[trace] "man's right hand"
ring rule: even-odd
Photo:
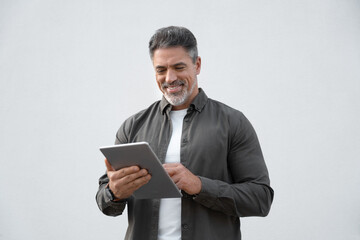
[[[126,167],[119,170],[114,170],[110,163],[105,158],[105,162],[107,169],[107,175],[109,179],[109,187],[112,192],[117,199],[125,199],[131,196],[133,192],[147,183],[148,183],[151,178],[151,176],[146,169],[141,169],[137,166]]]

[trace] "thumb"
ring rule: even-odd
[[[109,171],[115,171],[113,167],[111,165],[105,157],[105,164],[108,172]]]

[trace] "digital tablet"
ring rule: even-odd
[[[148,170],[152,177],[148,183],[136,190],[133,194],[134,197],[138,199],[165,198],[177,198],[182,197],[182,194],[165,170],[156,155],[147,142],[138,142],[136,143],[132,143],[101,147],[100,150],[115,170],[118,170],[122,168],[136,165],[140,167]]]

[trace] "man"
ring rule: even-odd
[[[128,218],[129,224],[125,238],[138,240],[147,239],[227,239],[241,239],[240,224],[239,217],[252,216],[266,216],[269,212],[273,197],[267,170],[256,134],[250,123],[242,113],[207,97],[204,91],[198,87],[197,77],[201,69],[201,59],[198,55],[196,39],[187,28],[171,26],[157,30],[150,40],[149,49],[156,76],[157,83],[163,94],[162,100],[154,103],[149,107],[127,119],[122,125],[116,135],[116,144],[144,141],[148,142],[163,164],[164,168],[184,195],[181,199],[137,199],[132,196],[133,192],[151,180],[149,173],[144,169],[134,166],[115,171],[105,159],[107,173],[100,178],[96,199],[100,209],[104,214],[112,216],[121,215],[126,205],[128,209]]]

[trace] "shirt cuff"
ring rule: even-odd
[[[112,201],[111,200],[107,195],[105,192],[105,187],[103,190],[103,194],[106,205],[116,208],[117,207],[122,207],[127,203],[127,199],[124,199]]]
[[[209,208],[212,207],[215,203],[218,197],[218,188],[216,184],[214,184],[214,181],[210,179],[203,177],[199,176],[200,180],[201,180],[202,186],[200,193],[193,197],[193,198],[196,202],[200,203],[205,206]]]

